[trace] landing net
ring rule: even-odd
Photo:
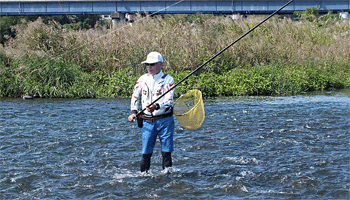
[[[185,94],[180,96],[176,101],[174,104],[174,114],[181,125],[182,126],[187,129],[196,129],[200,128],[204,120],[205,116],[204,105],[201,91],[195,89],[190,91]]]

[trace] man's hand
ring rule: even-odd
[[[132,114],[128,117],[128,121],[131,122],[135,122],[137,118],[135,113]]]
[[[148,107],[146,107],[147,111],[151,113],[155,110],[156,110],[157,106],[156,104],[153,104]]]

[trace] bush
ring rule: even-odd
[[[24,85],[23,91],[25,95],[30,95],[37,94],[43,97],[74,97],[68,93],[68,89],[75,83],[77,78],[81,76],[81,73],[78,66],[69,63],[61,59],[55,60],[48,58],[35,57],[27,57],[24,61],[24,65],[19,72],[24,79],[23,85]]]

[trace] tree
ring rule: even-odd
[[[11,27],[20,23],[25,23],[36,20],[40,17],[42,18],[44,23],[46,24],[50,21],[56,21],[62,25],[64,29],[65,28],[69,30],[72,29],[88,29],[94,27],[94,26],[100,19],[100,15],[68,15],[68,19],[66,15],[51,15],[53,16],[46,15],[40,16],[34,15],[36,16],[1,16],[0,19],[0,44],[4,45],[12,36],[13,39],[16,35],[15,31]],[[74,24],[74,28],[72,24],[72,22]]]

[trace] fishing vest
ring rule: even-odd
[[[140,110],[140,103],[142,109],[143,109],[172,87],[174,84],[174,80],[171,76],[164,73],[160,71],[161,72],[153,76],[149,74],[145,74],[140,77],[137,82],[134,88],[133,95],[131,101],[131,110]],[[152,113],[148,113],[146,109],[143,113],[147,116],[157,116],[166,114],[172,112],[174,88],[173,91],[169,92],[155,103],[158,103],[160,107]]]

